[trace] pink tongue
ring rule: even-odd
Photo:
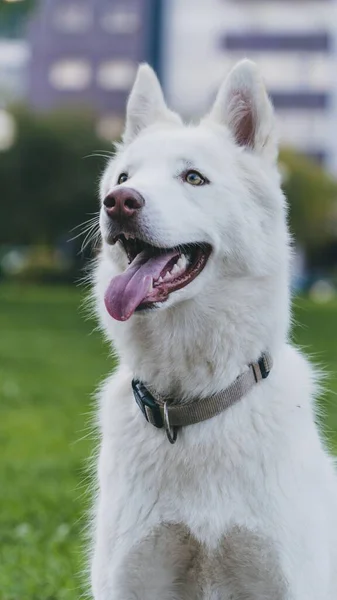
[[[144,251],[139,254],[122,274],[113,278],[105,294],[104,300],[106,308],[109,313],[114,319],[122,321],[129,319],[136,309],[144,300],[149,294],[152,280],[159,279],[161,272],[171,259],[180,254],[176,251],[172,251],[158,256],[150,256]]]

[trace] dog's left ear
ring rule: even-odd
[[[166,104],[160,84],[154,71],[149,65],[144,63],[139,66],[135,81],[130,94],[127,105],[125,130],[123,136],[123,142],[126,144],[130,143],[142,130],[158,122],[177,124],[182,124],[180,117],[175,113],[169,110]]]
[[[208,118],[228,127],[232,134],[236,143],[240,146],[248,148],[274,161],[277,157],[277,144],[275,130],[275,121],[273,108],[266,91],[265,86],[255,64],[248,60],[243,60],[234,67],[220,88],[214,104]]]

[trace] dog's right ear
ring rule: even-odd
[[[269,99],[262,79],[255,64],[249,60],[242,60],[232,70],[220,88],[211,112],[208,118],[227,127],[230,131],[235,142],[240,146],[262,155],[275,162],[277,155],[277,141],[275,131],[275,123],[273,107]]]
[[[128,100],[126,111],[126,122],[123,137],[123,143],[128,144],[145,128],[158,122],[163,122],[175,124],[181,124],[180,116],[169,110],[165,102],[162,90],[156,74],[148,64],[143,64],[139,66],[136,78]]]

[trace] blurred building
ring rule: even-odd
[[[323,161],[337,174],[337,21],[336,0],[207,0],[167,0],[165,7],[167,68],[165,74],[165,84],[169,95],[171,106],[186,115],[198,116],[208,107],[223,76],[237,60],[247,56],[258,63],[277,111],[281,141]]]
[[[101,135],[110,139],[120,134],[127,95],[134,78],[138,62],[145,60],[153,65],[162,79],[171,106],[188,118],[198,117],[208,108],[223,77],[237,60],[247,56],[258,63],[277,111],[281,141],[323,162],[337,175],[337,27],[336,0],[40,0],[29,31],[31,54],[28,95],[31,104],[38,110],[47,110],[67,104],[92,107],[98,113],[98,130]]]
[[[162,0],[49,0],[40,2],[29,29],[29,38],[31,49],[28,98],[32,106],[39,110],[47,110],[64,105],[93,108],[99,116],[98,123],[98,131],[104,137],[112,139],[120,134],[122,125],[127,95],[134,78],[139,61],[148,61],[160,72],[161,29],[160,20]]]

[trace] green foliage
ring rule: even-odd
[[[9,2],[5,0],[0,0],[0,15],[1,19],[4,15],[11,14],[21,14],[25,15],[30,12],[37,2],[37,0],[25,0],[21,2]]]
[[[92,322],[85,321],[79,310],[81,295],[78,291],[64,288],[40,288],[0,286],[0,436],[1,442],[0,465],[0,600],[78,600],[85,591],[85,577],[81,575],[85,567],[83,530],[87,519],[86,512],[91,503],[89,491],[92,485],[88,478],[87,465],[96,443],[90,429],[92,418],[92,393],[102,378],[115,366]],[[329,372],[337,373],[337,304],[315,305],[310,300],[297,300],[295,314],[298,325],[295,331],[296,342],[304,346],[307,352],[313,352],[316,360],[327,365]],[[333,449],[337,453],[337,408],[335,400],[337,380],[335,375],[329,378],[327,387],[329,391],[321,405],[326,409],[326,424]]]
[[[7,151],[2,153],[0,159],[0,185],[1,191],[0,214],[0,243],[41,244],[53,245],[61,239],[71,239],[71,229],[90,217],[98,209],[97,192],[98,177],[105,163],[101,157],[87,157],[95,151],[113,150],[112,145],[104,144],[94,133],[94,121],[91,115],[80,111],[76,113],[62,112],[46,115],[36,115],[23,108],[14,111],[18,132],[15,144]]]
[[[336,212],[337,200],[337,182],[331,177],[319,166],[312,161],[291,151],[283,151],[280,157],[281,170],[284,176],[283,188],[288,200],[290,228],[295,238],[307,251],[310,256],[336,239],[336,228],[332,227],[333,223],[333,216]]]
[[[23,29],[25,20],[36,4],[36,0],[25,0],[21,2],[9,2],[4,0],[0,0],[0,33],[7,37],[15,37],[21,34]]]

